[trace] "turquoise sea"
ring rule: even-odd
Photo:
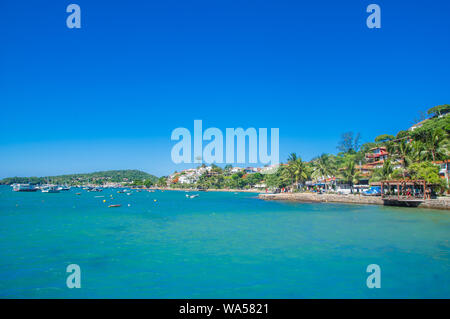
[[[242,193],[201,192],[199,197],[188,199],[182,191],[133,192],[129,195],[112,190],[95,193],[78,189],[56,194],[40,193],[16,193],[6,186],[0,186],[0,298],[450,298],[450,213],[446,211],[376,206],[267,202],[257,199],[256,194]],[[366,266],[377,263],[381,268],[381,289],[369,289],[366,285]],[[66,288],[66,266],[77,263],[81,268],[81,289]],[[122,204],[120,208],[107,208],[112,204]]]

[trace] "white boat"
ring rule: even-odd
[[[41,191],[44,193],[59,193],[58,187],[54,185],[46,185],[42,187],[41,186]]]
[[[59,186],[58,189],[60,191],[69,191],[70,189],[70,187],[65,185],[63,186]]]
[[[28,184],[14,184],[13,187],[13,191],[20,192],[33,192],[39,190],[34,185]]]

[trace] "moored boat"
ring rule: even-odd
[[[41,191],[44,193],[58,193],[61,191],[59,191],[57,186],[53,185],[46,185],[42,187],[41,186]]]
[[[13,191],[20,192],[34,192],[38,190],[38,188],[33,185],[29,184],[14,184],[13,187]]]

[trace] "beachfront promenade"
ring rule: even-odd
[[[277,194],[259,194],[258,198],[265,200],[277,200],[297,202],[332,203],[340,203],[363,204],[385,205],[388,204],[379,196],[346,195],[334,194],[301,193],[279,193]],[[450,210],[450,198],[439,197],[436,199],[428,199],[421,202],[417,203],[417,207],[424,208],[441,209]]]

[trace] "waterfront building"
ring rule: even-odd
[[[421,127],[425,122],[429,120],[430,119],[426,119],[421,121],[417,123],[416,123],[409,128],[408,131],[413,131],[417,128]]]
[[[450,160],[445,160],[443,161],[434,161],[433,163],[439,166],[439,173],[440,177],[446,180],[448,186],[450,183]]]
[[[365,158],[366,162],[365,168],[368,172],[375,168],[379,168],[383,166],[384,162],[388,157],[389,156],[389,152],[387,151],[386,147],[381,146],[379,147],[371,148],[369,152],[365,154]]]

